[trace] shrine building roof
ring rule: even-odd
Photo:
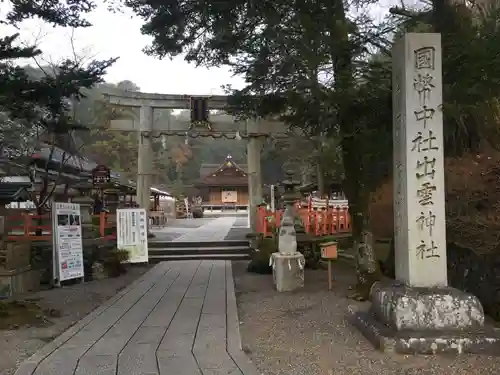
[[[239,165],[233,161],[231,155],[228,155],[222,164],[202,164],[200,171],[200,179],[196,182],[195,186],[248,186],[248,178],[246,169],[246,165]]]

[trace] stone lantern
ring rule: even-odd
[[[281,221],[278,238],[278,252],[272,254],[270,261],[273,269],[273,278],[277,291],[291,291],[304,287],[304,270],[305,260],[303,255],[297,251],[297,237],[295,227],[295,220],[296,216],[295,209],[293,205],[296,200],[300,198],[300,194],[295,190],[299,183],[292,180],[292,174],[288,171],[286,180],[281,183],[284,187],[284,192],[282,198],[285,204],[285,209]]]
[[[282,195],[282,199],[285,209],[282,218],[279,232],[278,249],[281,254],[293,254],[297,252],[297,248],[295,224],[296,213],[294,206],[294,202],[300,198],[300,194],[296,190],[296,188],[300,183],[292,179],[293,173],[289,171],[286,174],[287,179],[282,182],[282,186],[284,187],[284,191]]]
[[[286,180],[282,181],[282,185],[284,189],[284,191],[281,197],[286,207],[293,206],[294,202],[301,198],[301,194],[297,191],[296,187],[300,185],[300,181],[293,180],[293,173],[287,170],[286,175]]]

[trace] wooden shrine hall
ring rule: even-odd
[[[246,165],[237,165],[229,154],[223,164],[202,164],[200,171],[200,178],[194,185],[202,199],[202,206],[204,210],[215,210],[230,211],[248,210],[249,199],[248,198],[248,177],[246,169]]]

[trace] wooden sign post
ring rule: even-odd
[[[97,165],[92,171],[92,179],[93,187],[98,190],[100,198],[104,208],[104,187],[111,182],[110,169],[103,165]]]
[[[92,171],[92,180],[94,187],[101,187],[111,182],[110,171],[111,170],[104,165],[97,165]]]
[[[333,279],[332,270],[332,260],[336,260],[338,257],[337,246],[337,242],[333,241],[330,242],[320,243],[321,257],[328,262],[328,290],[331,291],[333,286],[332,283]]]

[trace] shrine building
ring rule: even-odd
[[[248,209],[248,177],[246,169],[246,165],[237,165],[229,154],[222,165],[216,164],[202,164],[200,171],[200,178],[194,185],[202,199],[202,206],[204,210],[233,210],[235,211]]]

